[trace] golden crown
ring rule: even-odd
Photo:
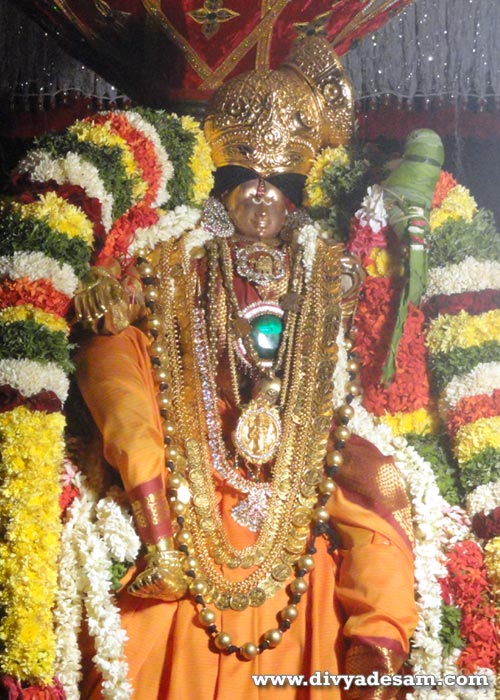
[[[252,169],[263,177],[279,173],[307,174],[318,150],[326,145],[334,146],[347,143],[351,139],[354,114],[354,105],[351,86],[339,59],[327,41],[319,37],[309,37],[298,42],[286,62],[275,70],[255,70],[237,76],[226,83],[215,93],[209,104],[205,124],[205,134],[211,146],[215,166],[237,165]]]

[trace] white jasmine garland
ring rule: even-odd
[[[439,409],[444,421],[446,419],[447,413],[451,410],[455,409],[460,401],[465,398],[485,394],[491,396],[496,389],[500,389],[500,362],[489,362],[479,364],[468,373],[454,377],[446,386],[441,396],[439,403]]]
[[[141,544],[140,540],[134,528],[132,518],[127,508],[124,504],[123,491],[115,487],[109,491],[107,496],[99,501],[96,506],[97,528],[101,537],[113,559],[119,562],[128,562],[133,563],[137,558]]]
[[[123,113],[131,125],[136,129],[141,132],[150,140],[154,147],[157,159],[161,169],[162,174],[157,195],[153,206],[160,207],[168,201],[171,196],[167,190],[167,184],[174,174],[174,169],[167,152],[163,146],[159,135],[155,127],[138,113],[133,111],[124,111]]]
[[[411,499],[416,540],[414,549],[416,590],[419,619],[412,641],[412,649],[410,659],[413,673],[442,675],[443,647],[439,637],[441,629],[441,604],[442,600],[439,579],[446,575],[444,564],[444,554],[440,545],[443,538],[442,525],[442,514],[446,503],[440,494],[431,465],[418,455],[415,449],[409,446],[405,439],[401,437],[394,438],[388,426],[378,425],[357,399],[355,403],[355,415],[350,425],[355,433],[370,440],[386,455],[393,455],[396,465],[404,480]],[[429,699],[429,690],[416,688],[411,696],[413,700]]]
[[[64,688],[67,700],[80,700],[78,685],[82,678],[81,665],[81,655],[78,640],[83,614],[83,602],[84,580],[81,568],[78,564],[78,559],[74,545],[74,530],[78,525],[83,504],[82,499],[75,499],[68,510],[68,518],[62,529],[58,576],[58,585],[54,611],[54,618],[56,629],[56,649],[55,674],[62,684]],[[74,485],[81,486],[81,475],[76,475]]]
[[[69,388],[69,381],[64,371],[54,363],[46,363],[25,359],[9,359],[0,359],[0,385],[9,385],[27,398],[31,397],[43,391],[53,391],[62,403],[66,400]]]
[[[45,279],[50,281],[55,289],[70,298],[74,295],[79,283],[78,278],[69,264],[60,262],[48,256],[41,252],[21,252],[16,252],[11,256],[0,256],[0,276],[4,276],[16,279],[27,277],[32,280]]]
[[[384,202],[384,188],[378,184],[367,188],[367,194],[363,200],[361,208],[355,212],[355,217],[361,222],[363,226],[370,226],[374,232],[377,233],[388,224],[388,217]]]
[[[146,228],[138,228],[134,234],[134,238],[129,247],[128,251],[130,255],[136,255],[141,250],[148,251],[154,249],[155,246],[172,238],[178,238],[185,232],[194,229],[199,223],[201,216],[201,211],[196,208],[184,205],[179,205],[173,210],[161,215],[157,223]]]
[[[469,516],[472,517],[476,514],[483,512],[487,514],[500,506],[500,480],[480,485],[467,495],[466,500],[466,506]]]
[[[214,234],[203,227],[198,227],[187,233],[185,240],[185,248],[188,255],[192,255],[196,251],[202,249],[206,243],[214,238]]]
[[[455,293],[474,292],[489,289],[498,289],[500,285],[500,261],[481,261],[469,256],[459,263],[446,266],[436,267],[429,270],[427,287],[424,296],[425,301],[436,295],[441,294],[449,295]]]
[[[17,172],[28,172],[33,181],[45,182],[51,179],[55,180],[59,185],[68,184],[83,187],[88,197],[98,199],[101,205],[101,213],[102,223],[107,232],[113,224],[112,212],[114,203],[113,195],[107,191],[96,166],[76,153],[70,152],[58,158],[54,158],[49,152],[42,149],[36,149],[29,152],[20,162],[17,167]]]
[[[77,608],[77,597],[84,598],[90,636],[94,636],[96,653],[93,659],[97,670],[103,675],[103,697],[107,700],[131,700],[132,688],[127,678],[128,665],[124,656],[124,647],[127,637],[125,630],[121,627],[120,614],[111,592],[111,571],[113,555],[110,550],[110,543],[115,551],[130,554],[136,544],[130,536],[128,519],[121,511],[121,506],[109,506],[114,490],[101,507],[96,498],[97,492],[83,475],[77,474],[75,481],[82,495],[74,501],[68,511],[68,519],[63,529],[63,552],[60,562],[60,572],[61,590],[56,618],[61,627],[57,632],[57,637],[61,637],[57,662],[57,674],[64,686],[70,700],[78,700],[75,688],[80,672],[81,661],[78,650],[77,637],[81,622],[81,608]],[[118,522],[124,526],[125,544],[121,546],[116,543]],[[75,578],[76,583],[71,583],[65,573]],[[101,514],[100,520],[95,517],[100,510]],[[62,625],[67,624],[68,630]]]
[[[320,235],[321,227],[315,223],[307,223],[299,229],[297,236],[297,243],[303,250],[302,261],[305,271],[305,278],[306,284],[310,281],[316,253],[318,236]]]

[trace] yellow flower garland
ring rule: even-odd
[[[93,225],[81,209],[65,200],[54,192],[47,192],[36,202],[28,204],[22,204],[18,202],[12,202],[12,208],[23,218],[33,217],[46,220],[52,229],[71,238],[75,237],[82,238],[89,247],[93,245],[94,234]]]
[[[50,683],[54,675],[55,645],[52,611],[57,583],[57,560],[59,548],[60,527],[59,514],[60,470],[64,453],[63,437],[64,419],[62,415],[33,412],[22,406],[0,415],[0,439],[2,443],[2,459],[0,463],[0,522],[7,533],[0,545],[0,604],[5,611],[0,623],[0,637],[4,646],[0,663],[1,671],[29,683]]]
[[[141,171],[136,161],[130,148],[124,138],[112,132],[109,124],[96,124],[93,122],[88,122],[78,121],[67,130],[77,136],[79,141],[84,141],[92,143],[99,146],[119,147],[121,151],[121,161],[127,175],[130,179],[132,184],[132,195],[135,203],[140,200],[145,196],[149,185],[143,180]]]
[[[0,323],[12,323],[22,321],[32,320],[47,328],[52,331],[61,331],[67,334],[69,330],[67,322],[62,318],[37,308],[29,304],[12,307],[7,307],[0,311]]]
[[[365,267],[366,271],[369,276],[378,277],[401,276],[404,270],[399,259],[398,259],[385,248],[374,247],[370,253],[371,262]]]
[[[495,449],[500,449],[500,415],[487,418],[481,418],[474,422],[464,425],[456,433],[455,440],[454,452],[458,460],[463,463],[469,461],[473,456],[478,454],[488,447]]]
[[[448,352],[455,348],[466,348],[480,345],[488,341],[498,341],[500,337],[500,308],[478,315],[471,315],[463,310],[455,315],[441,315],[431,323],[427,336],[427,345],[431,353]]]
[[[431,231],[434,231],[442,225],[446,220],[450,218],[454,220],[463,219],[469,223],[478,209],[477,203],[470,193],[468,189],[461,185],[457,185],[450,190],[440,206],[431,212],[430,221],[430,225]]]
[[[328,207],[331,203],[329,198],[325,196],[321,184],[325,168],[333,164],[343,166],[348,166],[350,162],[348,151],[343,145],[336,148],[328,147],[321,151],[314,161],[306,180],[305,188],[305,192],[307,199],[307,206],[312,207]]]
[[[195,135],[196,139],[193,151],[189,163],[194,178],[193,187],[193,203],[197,205],[201,205],[209,195],[213,187],[214,181],[213,175],[214,165],[211,156],[210,148],[200,127],[194,118],[187,116],[182,116],[181,121],[183,128]]]
[[[386,414],[380,418],[381,422],[390,427],[395,436],[404,435],[410,433],[415,433],[421,435],[431,434],[435,433],[439,423],[438,417],[423,407],[412,412],[407,413],[399,412],[392,414]]]

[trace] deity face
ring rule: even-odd
[[[223,200],[230,218],[240,235],[257,240],[267,240],[276,238],[284,225],[287,212],[285,195],[277,188],[268,182],[255,179],[241,184],[230,192]]]

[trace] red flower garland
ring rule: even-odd
[[[498,507],[489,513],[482,512],[474,514],[472,521],[472,528],[476,535],[482,539],[489,540],[500,535],[500,507]]]
[[[432,297],[425,305],[424,309],[427,318],[432,319],[436,317],[440,314],[447,315],[455,315],[464,310],[471,315],[477,315],[500,307],[500,290],[496,289],[456,293],[448,295],[444,294],[440,294]]]
[[[99,265],[106,265],[114,258],[125,258],[128,249],[138,228],[146,228],[157,223],[159,219],[158,211],[141,202],[130,209],[118,219],[114,223],[110,231],[105,243],[94,264]]]
[[[474,422],[481,418],[487,418],[500,415],[500,389],[495,389],[491,395],[484,394],[465,397],[459,401],[455,409],[449,412],[447,420],[450,436],[454,438],[458,430],[463,426]]]
[[[31,280],[27,277],[12,279],[3,278],[0,282],[0,309],[27,304],[31,304],[35,307],[64,318],[70,307],[70,299],[63,293],[54,288],[50,280],[44,279]]]
[[[355,320],[357,330],[356,347],[361,363],[360,377],[363,388],[363,399],[365,407],[371,412],[378,416],[388,413],[409,412],[428,406],[430,402],[426,361],[427,353],[425,348],[423,331],[424,315],[419,309],[411,305],[408,314],[396,358],[396,374],[391,384],[387,387],[380,384],[381,373],[386,358],[399,299],[399,287],[394,284],[391,279],[383,277],[375,277],[366,279]]]
[[[23,405],[34,411],[43,411],[46,413],[54,413],[62,410],[62,403],[55,393],[51,391],[42,391],[35,395],[28,397],[23,396],[19,391],[9,385],[0,385],[0,413],[10,411],[19,406]]]
[[[465,673],[473,673],[479,668],[488,668],[496,672],[499,653],[498,646],[498,627],[495,608],[490,599],[488,581],[482,551],[477,543],[470,541],[464,541],[456,544],[448,554],[446,565],[448,575],[443,584],[445,603],[452,603],[460,608],[462,612],[460,627],[461,636],[466,642],[466,646],[462,651],[458,660],[458,668]]]

